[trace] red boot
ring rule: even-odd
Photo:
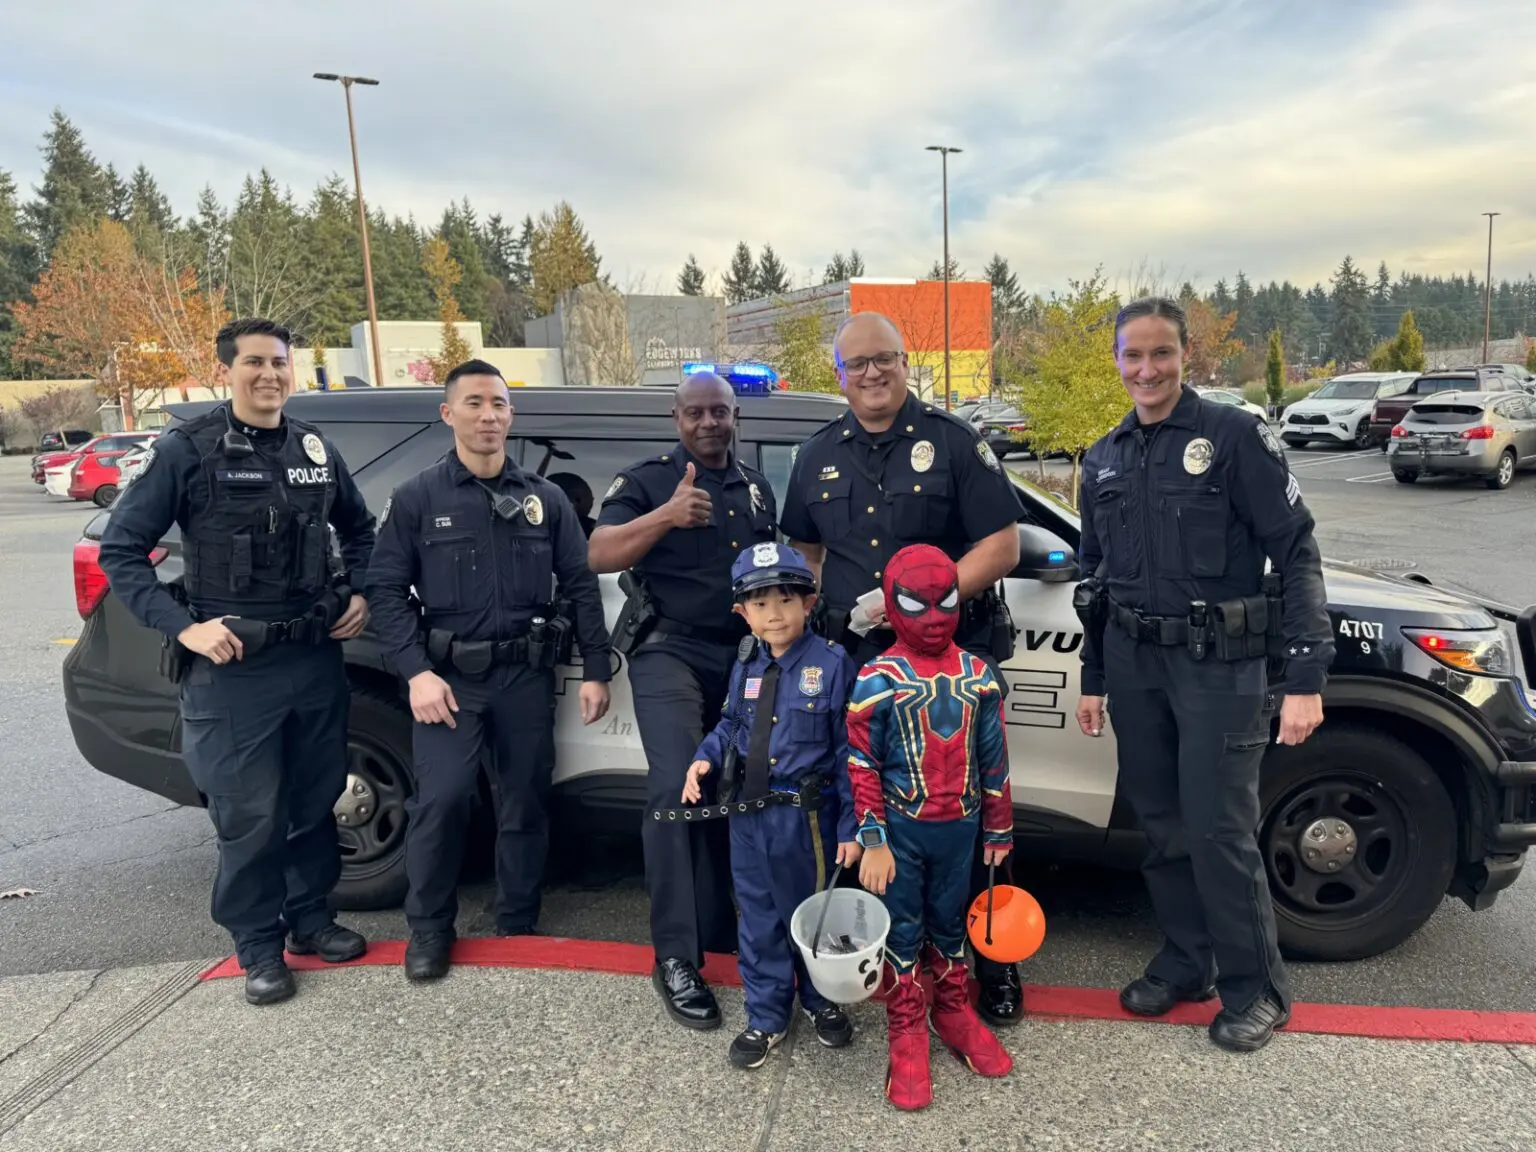
[[[974,1072],[985,1077],[1005,1077],[1013,1068],[1011,1056],[982,1021],[970,1003],[968,969],[966,964],[949,960],[939,955],[935,949],[927,948],[923,959],[933,976],[934,997],[931,1017],[935,1031],[943,1043]]]
[[[898,977],[886,1000],[889,1041],[889,1060],[886,1096],[897,1108],[912,1111],[927,1107],[932,1100],[929,1061],[929,1038],[925,1022],[925,996],[915,970]]]

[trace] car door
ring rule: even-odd
[[[1522,394],[1513,394],[1502,402],[1502,410],[1513,431],[1516,450],[1520,465],[1528,466],[1536,462],[1536,399]]]

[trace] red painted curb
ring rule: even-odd
[[[1407,1007],[1364,1006],[1297,1002],[1284,1032],[1386,1039],[1536,1045],[1536,1012],[1503,1012]],[[655,955],[647,945],[553,937],[463,938],[454,945],[452,963],[460,966],[585,971],[624,975],[650,975]],[[1025,985],[1025,1001],[1029,1017],[1104,1020],[1194,1026],[1207,1026],[1219,1009],[1219,1001],[1180,1005],[1164,1017],[1148,1018],[1132,1015],[1120,1007],[1117,990],[1038,985]],[[329,965],[313,956],[285,956],[290,967],[297,972],[343,967],[399,966],[404,959],[405,941],[372,942],[365,956],[342,965]],[[702,973],[709,982],[723,986],[741,986],[734,956],[708,954]],[[203,972],[201,980],[232,978],[244,972],[233,956]]]

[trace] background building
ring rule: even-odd
[[[553,350],[562,367],[564,383],[574,386],[673,386],[682,381],[682,364],[687,361],[719,359],[725,352],[725,307],[720,298],[676,295],[626,295],[596,281],[562,295],[553,313],[525,323],[526,350]]]

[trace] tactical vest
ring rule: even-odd
[[[223,405],[177,429],[196,444],[201,471],[192,491],[192,505],[184,531],[184,583],[189,599],[208,619],[229,613],[273,622],[306,615],[329,585],[329,517],[336,491],[335,469],[323,440],[313,426],[285,417],[286,433],[279,442],[263,444],[242,435]]]

